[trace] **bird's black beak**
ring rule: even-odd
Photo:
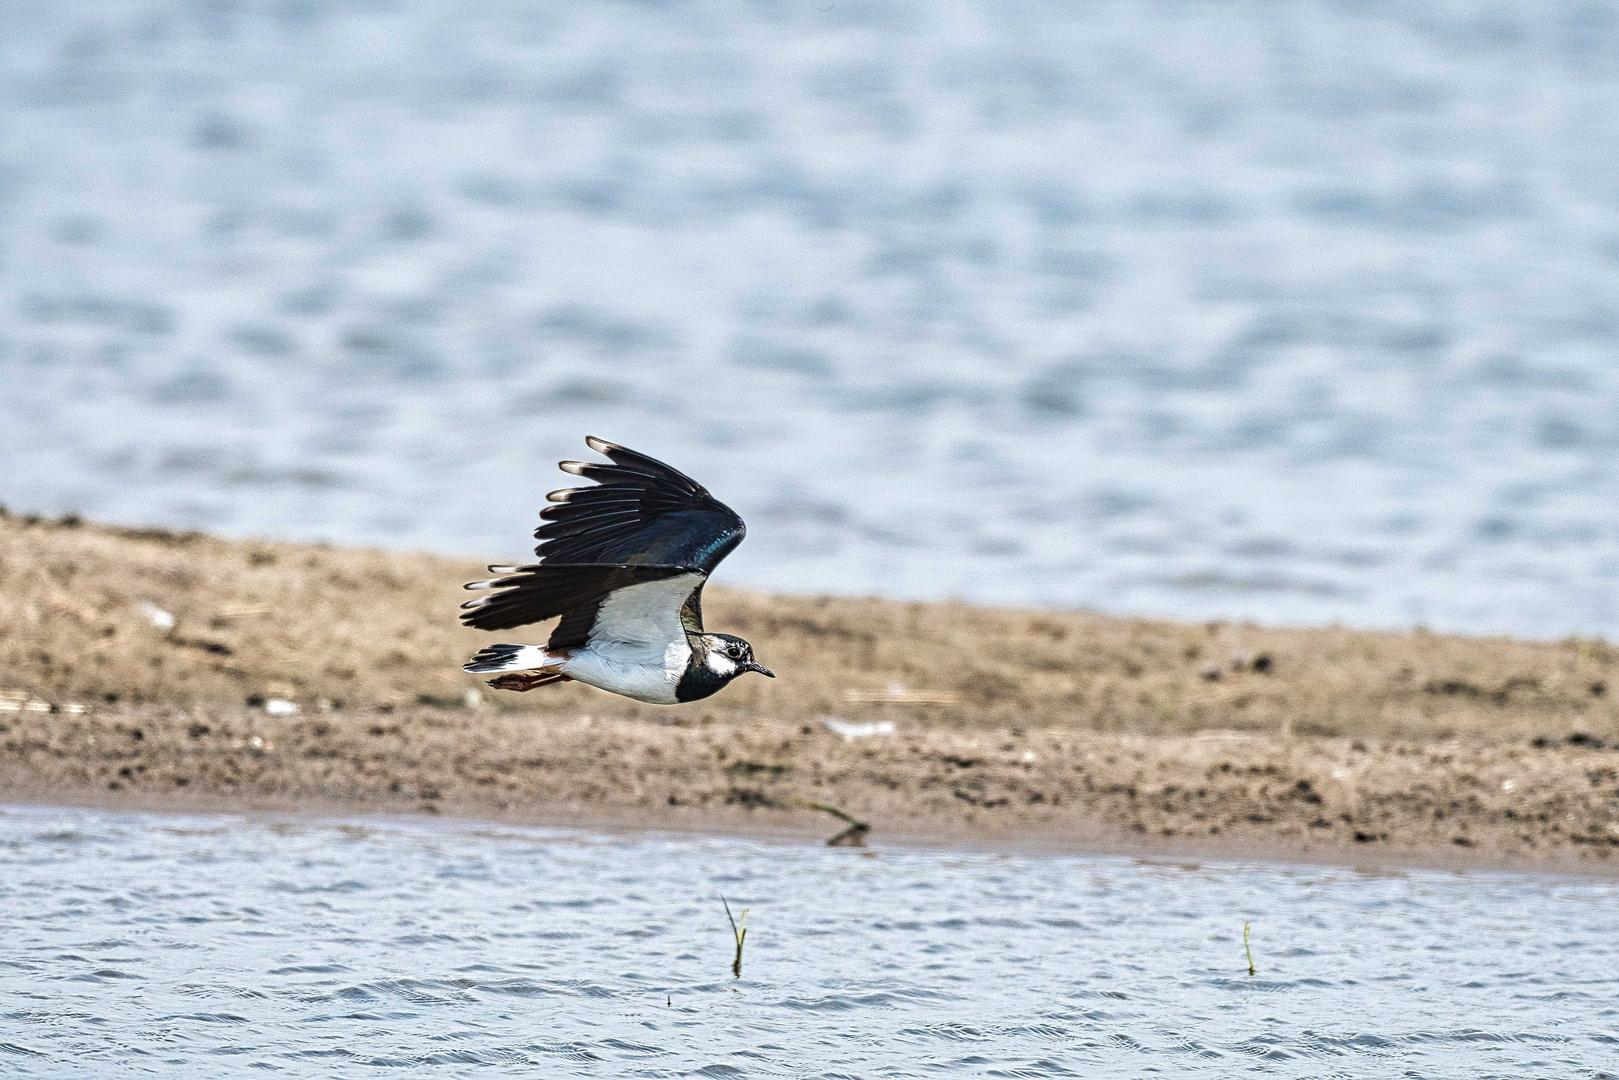
[[[776,677],[773,672],[754,661],[750,661],[744,670],[759,673],[767,677],[772,678]]]

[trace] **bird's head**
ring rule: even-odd
[[[774,679],[774,673],[761,665],[754,659],[752,647],[746,640],[729,634],[709,633],[702,636],[705,647],[704,665],[717,675],[729,679],[751,671]]]

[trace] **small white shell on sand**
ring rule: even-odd
[[[893,736],[896,726],[890,721],[859,723],[850,722],[831,716],[818,717],[820,723],[830,731],[848,741],[853,739],[880,736]]]
[[[296,714],[300,709],[296,703],[280,698],[272,698],[265,701],[263,707],[265,712],[273,716],[284,716]]]

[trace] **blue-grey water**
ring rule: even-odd
[[[1079,856],[855,849],[668,835],[610,835],[449,822],[284,820],[14,807],[0,810],[0,1073],[30,1077],[278,1075],[340,1078],[396,1076],[781,1077],[1336,1077],[1619,1077],[1619,882],[1601,879],[1158,862]],[[736,981],[722,897],[747,914],[743,977]],[[1248,976],[1241,929],[1249,922],[1258,974]]]
[[[1619,632],[1619,5],[1609,0],[1074,2],[1030,0],[686,0],[599,2],[372,0],[32,0],[0,5],[0,500],[16,510],[510,557],[519,553],[555,461],[595,432],[672,458],[738,507],[753,527],[728,580],[788,590],[865,591],[1160,613],[1559,634]]]

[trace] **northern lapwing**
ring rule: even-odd
[[[466,584],[468,590],[490,590],[489,594],[463,604],[465,625],[493,632],[561,617],[545,645],[494,644],[479,651],[463,669],[473,673],[502,673],[488,685],[517,692],[571,679],[648,703],[673,704],[707,698],[747,671],[775,677],[755,660],[749,642],[731,635],[703,631],[700,593],[710,573],[743,539],[746,527],[740,517],[689,477],[655,459],[592,436],[586,444],[613,464],[562,461],[561,471],[597,482],[595,486],[552,491],[536,532],[538,564],[488,567],[498,578]]]

